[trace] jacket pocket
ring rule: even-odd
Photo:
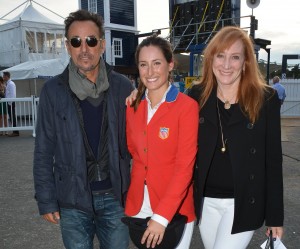
[[[76,201],[76,185],[75,176],[72,171],[65,170],[63,169],[68,169],[71,167],[68,165],[62,165],[62,167],[55,167],[54,172],[55,181],[57,194],[57,199],[60,204],[64,204],[61,206],[71,205],[75,205]]]

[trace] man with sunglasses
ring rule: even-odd
[[[130,167],[130,156],[126,147],[125,124],[125,100],[133,89],[128,78],[113,71],[111,67],[105,63],[102,57],[105,50],[104,32],[102,19],[96,14],[83,10],[79,10],[70,14],[65,20],[65,33],[67,50],[70,56],[70,63],[61,75],[56,76],[45,83],[40,96],[34,156],[34,172],[35,195],[38,205],[40,214],[48,221],[56,224],[60,223],[63,242],[67,249],[93,249],[93,239],[96,234],[102,248],[111,249],[126,249],[129,243],[128,228],[120,221],[124,215],[123,208],[129,183]]]

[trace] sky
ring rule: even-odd
[[[286,0],[282,1],[276,0],[260,0],[260,4],[253,10],[253,14],[258,21],[258,29],[256,32],[255,38],[271,40],[271,45],[267,47],[271,49],[270,58],[271,63],[282,64],[282,54],[295,54],[300,56],[300,17],[298,5],[298,0]],[[138,30],[142,33],[146,33],[156,29],[163,29],[167,35],[169,25],[168,0],[137,0],[137,24]],[[36,0],[34,1],[65,18],[69,13],[78,9],[78,0],[69,0],[65,1],[59,0]],[[14,9],[27,0],[0,0],[0,18]],[[43,13],[47,15],[47,17],[59,22],[64,23],[62,19],[36,4],[33,3],[34,7]],[[251,15],[252,9],[248,7],[245,0],[241,0],[241,16],[246,16]],[[25,5],[23,5],[6,17],[10,19],[14,17],[22,11]],[[259,53],[259,59],[267,60],[267,53],[261,49]],[[289,60],[287,64],[300,64],[300,60]]]

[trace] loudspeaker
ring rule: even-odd
[[[260,4],[260,0],[247,0],[246,2],[248,7],[254,9],[255,8]]]

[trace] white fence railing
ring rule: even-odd
[[[283,79],[282,78],[281,83],[285,88],[286,92],[286,98],[281,108],[281,116],[284,117],[300,117],[300,79]],[[269,82],[270,86],[274,85],[273,84],[271,79]]]
[[[19,98],[4,98],[0,99],[0,132],[11,132],[15,130],[32,130],[32,135],[34,138],[36,134],[35,131],[37,116],[37,109],[39,98],[34,96],[29,97]],[[281,117],[300,117],[300,80],[294,80],[284,79],[280,82],[285,86],[287,96],[284,103],[281,108]],[[16,124],[14,128],[9,116],[8,108],[11,108],[9,103],[15,102]],[[270,86],[272,83],[270,80]]]
[[[0,99],[0,132],[10,132],[16,130],[32,130],[32,136],[35,137],[35,130],[37,115],[37,107],[39,98],[32,96],[31,97],[17,98],[4,98]],[[16,127],[13,127],[12,121],[9,116],[9,108],[13,108],[10,104],[14,101],[15,105]],[[12,114],[12,109],[11,112]]]

